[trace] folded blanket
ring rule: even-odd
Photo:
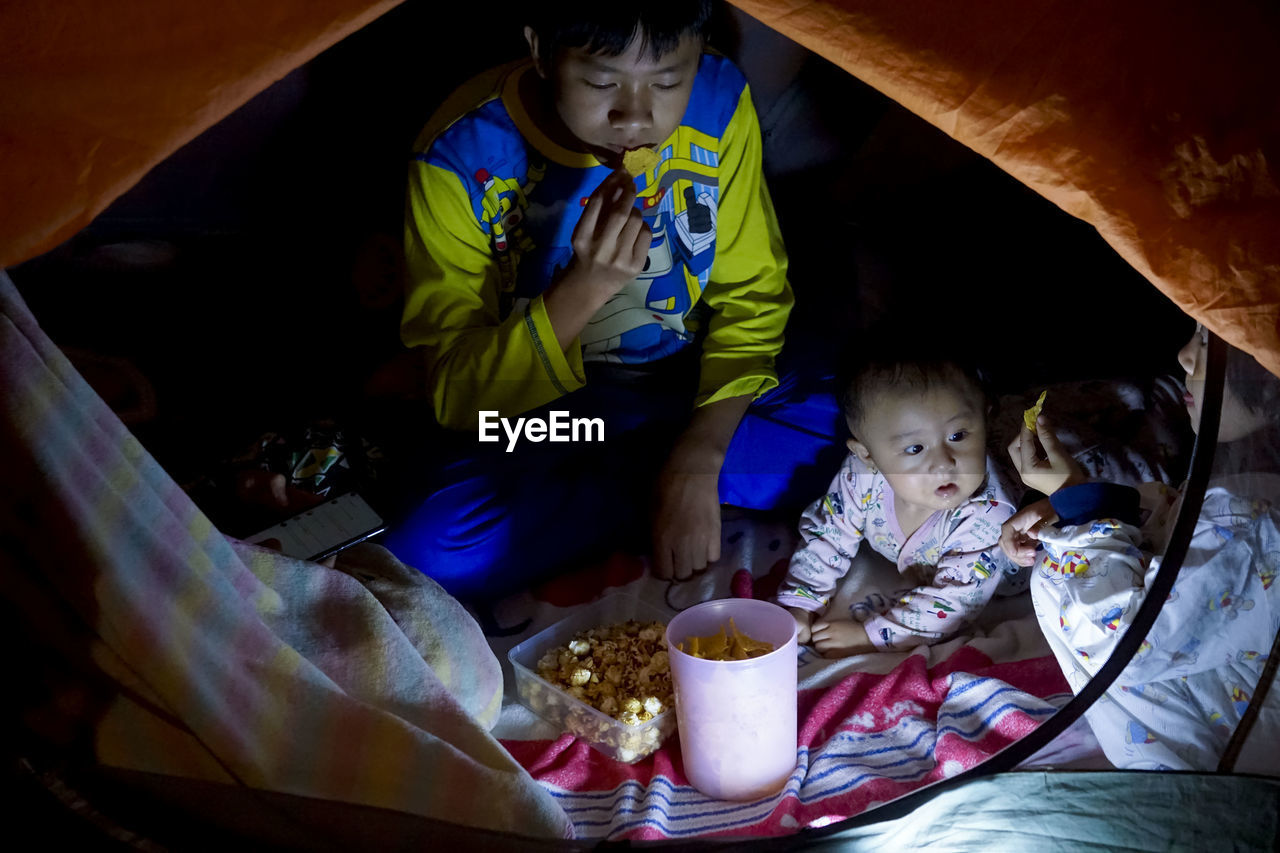
[[[488,733],[502,697],[499,670],[474,621],[436,585],[372,546],[352,553],[343,572],[292,559],[223,537],[134,438],[39,328],[7,276],[0,272],[0,467],[7,481],[0,495],[0,571],[7,638],[23,647],[10,691],[41,741],[69,753],[81,749],[103,764],[405,811],[467,825],[561,838],[573,831],[564,813]]]

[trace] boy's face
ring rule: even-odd
[[[863,422],[854,430],[860,437],[849,441],[849,448],[864,461],[879,468],[895,492],[895,497],[917,511],[930,513],[955,508],[968,499],[984,482],[986,470],[985,427],[983,407],[963,388],[949,384],[932,386],[923,392],[887,390],[877,394],[867,407]]]
[[[535,60],[537,71],[550,84],[556,112],[570,134],[602,163],[615,168],[621,164],[621,154],[628,149],[658,146],[679,126],[688,104],[702,50],[701,38],[686,34],[674,50],[656,59],[636,38],[619,57],[588,53],[583,47],[562,50],[551,67],[537,60],[537,35],[527,27],[525,33]]]

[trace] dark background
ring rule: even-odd
[[[430,3],[412,0],[290,74],[161,164],[71,241],[10,273],[49,335],[62,347],[127,360],[154,390],[154,408],[130,426],[179,482],[191,482],[261,433],[324,416],[353,418],[376,436],[381,406],[367,384],[377,369],[400,354],[397,263],[408,152],[421,126],[444,96],[471,75],[525,51],[517,18],[502,14],[511,4],[487,4],[471,23],[442,24]],[[840,345],[868,326],[898,323],[910,334],[941,336],[962,351],[984,353],[1000,390],[1018,390],[1060,379],[1144,375],[1177,370],[1173,355],[1194,324],[1106,245],[1090,226],[1065,214],[981,158],[837,68],[736,11],[720,7],[712,43],[738,61],[751,82],[764,136],[765,167],[790,255],[797,304],[788,338]],[[123,380],[108,368],[83,367],[111,403]]]

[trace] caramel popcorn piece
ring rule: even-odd
[[[630,622],[590,629],[576,636],[563,646],[548,650],[537,663],[537,673],[544,680],[601,712],[629,726],[640,726],[672,707],[674,699],[668,655],[664,646],[665,628],[661,623]],[[565,726],[570,732],[597,742],[610,740],[609,727],[579,711],[568,715]],[[653,742],[639,740],[611,745],[633,757],[647,755],[661,742],[658,730],[652,730]],[[549,697],[541,697],[543,709],[554,703]]]

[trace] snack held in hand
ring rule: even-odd
[[[566,645],[551,649],[538,661],[537,670],[539,676],[578,699],[628,725],[640,725],[673,706],[673,692],[667,652],[664,646],[665,628],[661,623],[630,620],[623,623],[592,629],[577,635]]]
[[[691,636],[677,646],[679,650],[693,657],[706,660],[721,661],[745,660],[773,652],[774,646],[770,643],[756,640],[739,631],[732,617],[729,620],[729,630],[727,634],[723,624],[717,634],[705,637]]]
[[[1024,411],[1024,424],[1034,435],[1036,432],[1036,422],[1042,410],[1047,394],[1047,390],[1041,392],[1035,404]]]
[[[634,178],[646,173],[660,162],[660,157],[656,151],[646,147],[625,150],[622,160],[624,169]]]

